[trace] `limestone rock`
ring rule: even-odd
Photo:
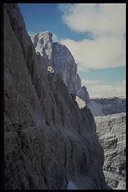
[[[48,66],[48,70],[50,73],[54,73],[54,69],[50,66]]]
[[[61,75],[61,77],[71,92],[75,94],[78,89],[80,89],[81,85],[81,81],[79,76],[77,73],[77,65],[72,55],[66,46],[59,42],[53,42],[52,39],[52,34],[49,32],[42,32],[35,35],[36,36],[31,36],[32,41],[34,45],[36,52],[39,53],[46,64],[47,66],[51,65],[56,73]]]
[[[74,59],[72,55],[66,46],[61,43],[56,42],[54,43],[53,44],[53,62],[54,68],[57,73],[59,73],[71,92],[75,94],[77,90],[81,87],[81,81],[78,74],[77,73],[77,64],[76,64]]]
[[[77,98],[77,100],[78,104],[81,108],[82,102],[83,101],[88,109],[90,109],[90,110],[94,117],[95,116],[102,116],[105,114],[102,112],[102,108],[101,104],[99,104],[91,99],[90,98],[89,94],[86,87],[84,86],[82,87],[78,90],[76,94],[80,99]]]
[[[87,107],[92,111],[90,112],[94,115],[92,116],[103,116],[116,113],[126,112],[126,99],[123,97],[118,97],[98,98],[94,98],[90,99],[90,97],[86,87],[85,86],[81,87],[77,92],[76,95],[85,102]],[[78,102],[80,101],[78,100],[77,100]]]
[[[4,106],[5,104],[4,113],[4,156],[4,166],[5,183],[4,185],[6,190],[23,190],[62,189],[67,189],[69,181],[73,181],[79,189],[108,189],[104,176],[102,168],[104,160],[103,150],[96,134],[96,127],[94,119],[92,115],[88,109],[84,108],[80,110],[77,104],[73,99],[67,87],[59,74],[53,73],[49,73],[47,70],[47,66],[41,55],[37,55],[31,40],[26,31],[23,19],[17,4],[5,4],[4,7]],[[46,56],[50,61],[49,55]],[[46,53],[51,54],[51,52]]]
[[[77,92],[76,95],[80,97],[83,101],[86,101],[84,102],[88,105],[90,103],[90,99],[89,94],[86,87],[85,86],[81,87]]]
[[[85,107],[86,105],[84,101],[77,96],[76,97],[75,99],[78,104],[78,105],[80,109]]]
[[[52,34],[52,33],[46,31],[46,32],[37,33],[35,36],[31,36],[32,41],[34,45],[36,52],[37,53],[38,53],[42,56],[45,61],[48,67],[49,65],[53,66],[52,55],[53,49]]]
[[[105,155],[104,170],[106,181],[113,189],[126,189],[126,114],[124,113],[118,113],[120,114],[116,114],[99,117],[95,117],[95,120],[97,128],[97,133],[99,137],[100,142],[104,150]]]

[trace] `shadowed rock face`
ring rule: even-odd
[[[107,189],[107,187],[102,169],[104,158],[103,150],[99,143],[95,128],[96,128],[93,117],[88,109],[84,108],[80,110],[76,102],[69,93],[68,89],[60,75],[48,72],[45,64],[40,55],[37,55],[31,40],[26,31],[24,21],[17,5],[13,4],[5,4],[4,9],[4,103],[5,107],[4,112],[4,143],[5,167],[4,171],[5,177],[5,189],[9,190],[14,189],[67,189],[68,183],[71,180],[80,189]]]
[[[61,77],[71,92],[75,94],[78,89],[80,89],[81,85],[81,81],[79,76],[77,73],[77,65],[72,55],[66,46],[59,42],[53,42],[52,39],[52,33],[48,32],[40,32],[42,33],[38,33],[34,36],[31,36],[31,39],[34,45],[36,52],[40,54],[42,58],[45,62],[47,66],[51,65],[56,73],[61,75]]]

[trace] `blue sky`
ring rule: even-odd
[[[73,55],[78,66],[78,72],[81,78],[83,85],[86,85],[91,97],[95,97],[125,95],[125,84],[126,74],[125,67],[126,69],[125,56],[126,52],[125,47],[125,21],[125,4],[83,4],[47,4],[43,3],[39,4],[29,4],[25,3],[23,4],[18,4],[25,21],[27,31],[30,33],[35,33],[43,31],[49,31],[53,33],[55,37],[56,41],[60,41],[66,45],[69,49]]]
[[[115,67],[117,68],[112,68],[102,69],[92,70],[85,72],[83,71],[79,72],[80,76],[81,76],[81,80],[85,79],[92,80],[98,79],[96,80],[103,81],[106,85],[107,83],[111,84],[112,82],[115,83],[119,82],[123,79],[125,79],[126,73],[125,67]]]
[[[89,38],[93,38],[92,37],[91,33],[87,32],[83,34],[78,35],[78,33],[70,30],[63,22],[61,19],[62,15],[61,11],[59,9],[59,5],[55,3],[52,4],[48,3],[37,3],[39,4],[33,3],[34,4],[28,3],[30,4],[25,3],[23,4],[19,4],[19,6],[25,21],[27,30],[28,32],[32,32],[36,33],[44,31],[48,31],[52,32],[56,34],[58,38],[68,38],[66,37],[76,40],[82,40],[86,35],[88,39]]]

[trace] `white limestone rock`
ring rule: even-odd
[[[81,85],[81,81],[79,76],[77,73],[77,65],[72,55],[66,46],[59,42],[53,42],[52,39],[52,33],[48,32],[42,32],[35,35],[36,36],[31,36],[31,39],[34,45],[36,52],[41,55],[42,58],[47,65],[48,66],[52,66],[55,72],[56,73],[61,75],[61,77],[71,92],[75,94],[78,89],[80,89]]]
[[[57,73],[61,74],[61,76],[64,81],[68,87],[69,89],[72,93],[76,93],[76,92],[81,86],[81,81],[78,74],[77,73],[77,64],[76,64],[74,59],[72,55],[68,49],[65,45],[61,43],[56,42],[54,43],[53,44],[53,62],[54,68],[56,72]]]
[[[50,73],[54,73],[54,69],[50,66],[48,66],[48,70]]]
[[[102,106],[94,101],[90,99],[90,97],[86,87],[84,86],[82,87],[78,90],[76,94],[78,98],[79,97],[80,99],[79,100],[77,99],[79,106],[81,106],[81,102],[82,104],[81,99],[84,103],[85,102],[87,108],[89,108],[94,117],[95,116],[103,116],[104,114],[102,111]]]
[[[77,91],[76,95],[82,99],[82,100],[86,102],[87,106],[90,102],[90,99],[89,94],[86,87],[84,86],[82,87]]]
[[[52,38],[52,33],[46,31],[46,32],[37,33],[35,36],[31,36],[31,39],[33,43],[37,54],[39,54],[43,57],[49,67],[50,64],[52,66],[53,65],[52,58],[53,45]]]
[[[86,105],[84,101],[77,96],[76,97],[75,99],[78,104],[79,108],[81,109],[85,107]]]

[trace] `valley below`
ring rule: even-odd
[[[95,117],[96,127],[97,125],[97,131],[96,131],[98,135],[100,143],[104,150],[104,156],[105,154],[104,161],[105,159],[103,168],[105,176],[106,181],[108,185],[114,189],[126,189],[126,113],[118,113],[116,114],[109,115],[105,116],[101,116]]]

